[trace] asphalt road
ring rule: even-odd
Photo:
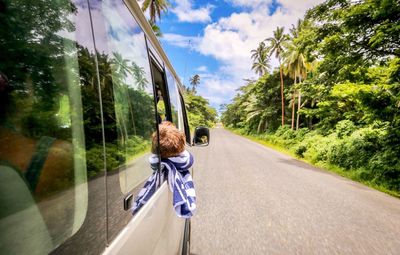
[[[207,147],[196,147],[191,150],[195,156],[194,176],[197,196],[197,214],[192,220],[192,241],[191,248],[192,254],[200,255],[221,254],[394,254],[400,254],[400,200],[362,185],[314,167],[234,134],[221,128],[211,130],[211,144]]]

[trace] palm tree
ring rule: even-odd
[[[289,74],[294,80],[294,88],[296,88],[297,78],[301,84],[303,78],[305,78],[307,74],[308,64],[301,50],[295,43],[291,42],[286,45],[286,51],[284,55],[283,54],[284,59],[284,63],[286,74]],[[301,101],[301,92],[299,88],[298,93],[298,104],[297,120],[296,129],[298,129],[299,123],[299,113]],[[294,100],[295,102],[294,96],[295,92],[293,92],[292,102],[292,129],[294,129]]]
[[[119,98],[114,102],[127,102],[129,110],[128,111],[131,117],[132,121],[132,127],[136,136],[136,132],[135,119],[133,115],[133,110],[131,101],[129,97],[130,93],[129,92],[129,86],[125,83],[128,75],[132,75],[132,73],[135,77],[134,70],[135,63],[132,63],[133,67],[129,65],[129,60],[123,58],[122,55],[116,52],[113,52],[113,58],[111,62],[111,67],[113,71],[112,73],[114,94],[116,98]],[[122,138],[123,136],[124,142],[128,138],[127,125],[125,119],[122,115],[123,115],[123,109],[124,105],[120,104],[116,104],[117,111],[116,112],[116,116],[123,129]]]
[[[192,86],[192,92],[195,93],[196,93],[196,88],[199,83],[200,85],[200,76],[197,74],[194,75],[194,76],[190,78],[190,83]]]
[[[149,23],[155,35],[160,38],[164,36],[163,35],[159,26],[155,23],[154,23],[150,20],[148,20]]]
[[[251,50],[252,56],[251,54],[251,59],[255,61],[258,58],[262,55],[266,53],[267,49],[267,48],[264,42],[260,42],[258,48],[253,50]]]
[[[168,1],[169,0],[144,0],[142,7],[142,11],[145,12],[149,9],[150,19],[150,24],[155,24],[156,20],[156,18],[160,19],[161,15],[161,12],[166,12],[167,10],[171,5]]]
[[[148,81],[146,78],[146,73],[143,67],[138,66],[136,63],[132,62],[131,71],[132,69],[133,75],[134,77],[139,90],[145,90],[149,82]]]
[[[298,19],[296,25],[292,24],[292,28],[289,29],[290,35],[292,40],[299,37],[301,30],[303,26],[304,21],[302,19]]]
[[[267,73],[268,70],[270,69],[269,58],[265,52],[264,54],[262,54],[258,57],[256,62],[254,62],[252,66],[252,70],[253,70],[260,76],[262,76]]]
[[[283,80],[282,67],[281,60],[282,54],[284,51],[284,44],[288,41],[288,37],[284,32],[284,27],[277,27],[277,29],[273,32],[275,36],[267,38],[265,41],[268,41],[270,45],[269,45],[268,49],[269,55],[270,56],[275,53],[275,57],[278,58],[280,69],[281,90],[282,110],[282,126],[284,126],[284,113],[285,115],[284,108],[284,87]]]
[[[292,123],[291,127],[293,131],[294,129],[295,103],[295,99],[297,79],[301,79],[306,76],[306,66],[307,64],[304,56],[301,50],[298,45],[296,40],[299,36],[304,22],[300,19],[298,19],[296,26],[292,24],[292,28],[289,29],[290,33],[290,42],[286,42],[284,46],[285,46],[285,51],[283,55],[284,63],[283,62],[285,74],[289,74],[289,76],[293,78],[294,82],[293,86],[294,90],[292,96],[291,104],[292,112]]]
[[[268,119],[272,114],[268,111],[267,107],[263,101],[257,100],[256,96],[254,94],[250,94],[250,95],[246,101],[245,100],[243,104],[246,114],[246,122],[255,121],[256,121],[257,125],[257,133],[260,133],[268,128]]]
[[[294,125],[295,109],[294,111],[295,105],[294,107],[295,101],[295,95],[296,91],[295,90],[297,78],[297,71],[295,62],[295,53],[290,50],[289,46],[283,57],[284,59],[284,64],[283,62],[285,75],[289,75],[294,81],[293,87],[294,89],[292,93],[292,98],[290,102],[291,107],[292,109],[291,128],[293,131],[294,129]]]
[[[113,70],[114,78],[122,79],[124,81],[128,74],[131,74],[131,69],[129,66],[129,60],[123,58],[121,54],[116,52],[113,52],[112,66]]]
[[[253,70],[260,76],[262,76],[267,73],[267,72],[270,68],[269,61],[270,60],[267,54],[267,49],[264,42],[261,42],[258,47],[257,49],[251,51],[252,54],[251,57],[253,60],[252,70]]]
[[[298,78],[300,85],[302,80],[306,78],[308,73],[312,68],[312,64],[307,61],[303,53],[303,51],[297,44],[296,40],[299,36],[302,29],[306,27],[308,23],[300,19],[299,19],[296,26],[292,24],[292,28],[290,29],[291,37],[291,43],[286,43],[286,48],[287,54],[285,54],[285,57],[287,68],[291,70],[293,76],[294,73],[294,85],[296,88],[296,79]],[[299,113],[302,106],[301,101],[301,89],[299,88],[297,93],[298,97],[298,104],[296,126],[296,130],[300,129],[299,128],[300,113]],[[292,129],[294,129],[294,99],[292,105]]]

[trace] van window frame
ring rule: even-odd
[[[184,127],[186,139],[187,144],[191,146],[191,135],[189,121],[187,115],[185,103],[184,98],[180,90],[178,92],[180,98],[182,111],[183,117]]]
[[[160,87],[162,94],[165,106],[166,113],[166,117],[167,121],[173,122],[172,116],[171,105],[170,97],[169,93],[168,88],[166,73],[164,67],[160,67],[157,62],[157,61],[152,55],[150,50],[148,49],[149,53],[151,69],[152,81],[153,85],[153,89],[155,96],[154,100],[157,107],[157,96],[156,91],[157,93],[157,88],[154,79],[154,75],[152,67],[153,65],[161,75],[163,80],[162,84],[159,85],[162,87]],[[156,113],[157,111],[158,110],[156,106]]]

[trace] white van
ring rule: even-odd
[[[130,210],[133,201],[148,177],[153,173],[148,162],[151,134],[157,131],[158,123],[163,120],[171,121],[186,134],[187,145],[191,147],[191,137],[180,83],[177,75],[135,0],[54,0],[0,0],[0,254],[190,254],[190,221],[177,217],[172,208],[172,199],[166,182],[161,183],[152,197],[134,216]],[[209,136],[207,128],[198,128],[198,134]]]

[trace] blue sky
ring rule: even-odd
[[[251,69],[250,51],[258,46],[259,42],[270,36],[277,26],[285,26],[286,30],[300,18],[304,16],[306,10],[323,1],[321,0],[213,0],[209,1],[201,0],[170,0],[172,6],[168,13],[162,15],[161,19],[158,23],[164,35],[160,41],[174,67],[184,84],[189,85],[189,78],[195,74],[200,74],[201,82],[198,88],[198,93],[208,99],[213,107],[218,109],[220,104],[228,103],[236,93],[236,89],[245,84],[244,79],[257,77]],[[277,60],[272,58],[272,65],[277,67]]]

